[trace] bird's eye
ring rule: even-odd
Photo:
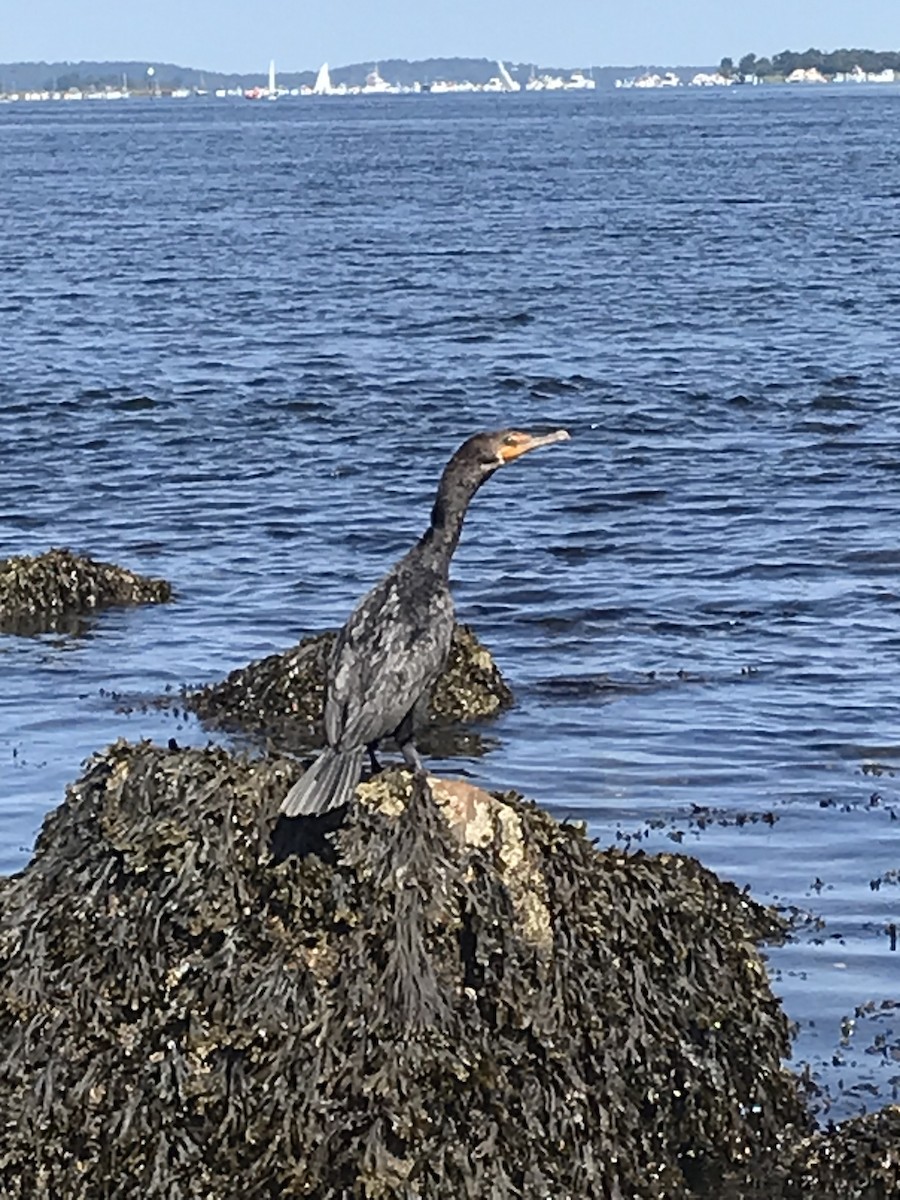
[[[503,445],[508,446],[513,446],[518,443],[519,437],[516,433],[510,433],[505,436],[503,440]]]

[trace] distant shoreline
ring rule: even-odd
[[[0,63],[0,93],[48,92],[122,90],[134,93],[156,91],[168,94],[184,90],[214,93],[218,91],[237,93],[268,86],[266,64],[253,73],[223,72],[145,60],[136,61],[29,63]],[[482,89],[500,77],[498,61],[484,58],[438,58],[421,60],[383,60],[332,67],[327,71],[334,90],[362,90],[373,71],[390,87],[399,90],[440,90],[442,84]],[[512,82],[526,91],[530,81],[544,78],[566,82],[577,72],[594,81],[598,90],[611,89],[619,77],[669,69],[661,65],[648,63],[631,66],[597,66],[588,62],[566,66],[501,61]],[[286,71],[275,50],[278,86],[289,91],[313,91],[324,64],[314,70]],[[678,65],[674,68],[682,73],[715,69],[710,64]]]
[[[0,101],[103,100],[144,97],[242,96],[251,99],[270,99],[290,96],[543,91],[606,91],[618,88],[723,87],[760,84],[891,83],[900,81],[900,51],[844,49],[827,52],[811,49],[803,52],[783,51],[769,58],[747,53],[737,61],[724,56],[717,65],[660,65],[551,67],[478,58],[439,58],[356,63],[330,69],[326,62],[316,70],[277,72],[274,60],[268,72],[230,73],[145,61],[18,62],[0,64]]]
[[[595,94],[595,85],[585,77],[578,75],[567,82],[555,76],[549,86],[541,80],[532,87],[509,87],[501,84],[473,85],[467,81],[459,83],[449,81],[437,86],[402,87],[372,86],[338,89],[318,93],[312,89],[255,87],[248,89],[218,89],[214,92],[197,88],[115,88],[69,89],[65,92],[47,90],[6,93],[0,91],[0,105],[48,103],[171,102],[202,100],[218,103],[224,101],[258,101],[262,100],[328,102],[343,98],[381,96],[510,94],[536,92]],[[633,78],[617,79],[614,88],[605,87],[602,94],[609,95],[616,90],[637,90],[660,89],[690,91],[727,88],[733,86],[746,87],[750,82],[724,77],[717,73],[700,73],[685,81],[673,71],[662,75],[654,73]],[[752,84],[776,90],[794,90],[797,85],[817,83],[846,88],[851,81],[874,87],[878,83],[898,83],[898,76],[833,80],[812,75],[793,79],[752,80]]]

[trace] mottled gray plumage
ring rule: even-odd
[[[443,471],[427,532],[358,604],[337,637],[327,672],[324,722],[327,747],[286,796],[281,811],[289,816],[320,814],[349,801],[359,780],[366,748],[373,752],[380,740],[393,735],[410,767],[422,769],[413,737],[426,707],[431,689],[446,664],[454,622],[454,609],[449,587],[449,566],[470,500],[482,483],[499,467],[535,447],[569,437],[563,430],[541,437],[511,430],[473,435],[455,453]]]

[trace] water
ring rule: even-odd
[[[866,1020],[841,1049],[841,1016],[900,993],[886,928],[900,917],[900,889],[877,879],[898,866],[900,737],[897,666],[900,645],[900,382],[896,332],[900,311],[900,89],[848,88],[547,96],[412,97],[268,105],[208,101],[0,107],[5,239],[0,269],[0,555],[64,545],[173,580],[176,604],[103,615],[79,637],[0,638],[0,870],[22,868],[44,813],[58,803],[84,757],[119,736],[207,740],[199,726],[121,703],[214,677],[343,619],[354,600],[421,531],[441,464],[464,435],[484,427],[566,424],[574,439],[503,471],[477,495],[455,563],[458,611],[495,650],[519,704],[490,729],[489,755],[437,765],[491,786],[515,786],[561,814],[585,819],[600,842],[689,852],[764,900],[802,911],[798,939],[770,956],[774,982],[798,1028],[797,1052],[839,1096],[833,1116],[890,1100],[900,1069],[889,1053],[864,1053],[878,1031],[897,1044],[900,1016]]]

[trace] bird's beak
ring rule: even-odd
[[[569,440],[570,434],[564,428],[544,435],[534,435],[526,433],[515,434],[515,440],[507,444],[501,444],[499,451],[499,455],[502,462],[507,463],[536,448],[562,441]]]

